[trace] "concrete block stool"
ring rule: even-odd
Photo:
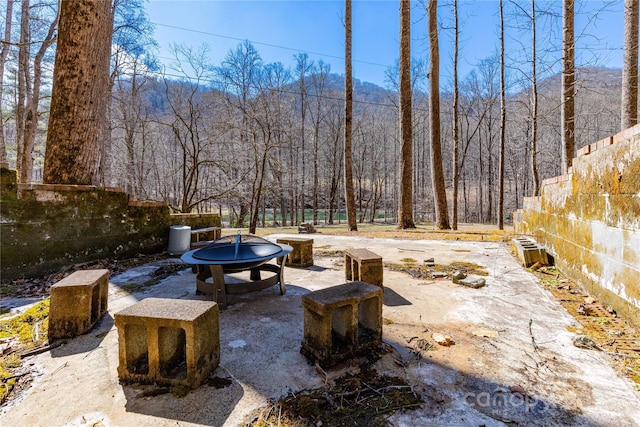
[[[77,271],[59,281],[51,287],[48,337],[50,341],[62,338],[72,338],[90,331],[108,310],[108,293],[109,271],[104,269]]]
[[[549,260],[547,254],[546,249],[533,240],[528,238],[516,238],[512,240],[512,244],[516,250],[518,257],[525,268],[527,268],[538,262],[544,265],[549,265]]]
[[[217,303],[210,301],[166,299],[161,298],[147,298],[115,314],[115,324],[118,328],[119,356],[118,376],[120,380],[148,383],[156,382],[171,385],[184,385],[195,389],[218,366],[220,358],[219,313]]]
[[[313,265],[313,239],[307,238],[279,238],[275,242],[286,244],[291,246],[293,250],[288,256],[284,265],[291,267],[307,267]]]
[[[304,311],[304,335],[300,352],[308,358],[316,362],[322,367],[329,367],[354,356],[365,350],[380,347],[382,340],[382,312],[383,288],[363,282],[356,281],[312,292],[302,297],[302,303]]]
[[[350,248],[345,251],[345,275],[347,281],[361,281],[383,287],[383,274],[382,257],[367,249],[354,249]]]

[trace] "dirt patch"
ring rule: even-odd
[[[589,295],[575,282],[563,276],[559,270],[549,267],[537,269],[536,274],[543,286],[553,294],[556,298],[580,324],[580,328],[569,328],[571,331],[587,338],[574,342],[576,346],[588,346],[597,350],[604,351],[613,357],[612,364],[620,373],[634,382],[636,390],[640,392],[640,332],[626,321],[618,316],[611,307],[605,307]]]
[[[126,260],[106,259],[87,263],[75,264],[66,267],[55,273],[38,277],[19,279],[5,283],[0,283],[0,297],[35,297],[48,296],[50,292],[50,287],[59,281],[76,271],[87,269],[109,269],[110,276],[114,276],[131,268],[172,257],[166,253],[154,255],[145,255],[141,254],[135,257]]]
[[[182,263],[176,263],[170,262],[160,266],[151,274],[151,278],[142,282],[134,282],[126,284],[120,286],[120,290],[129,293],[143,292],[152,286],[159,283],[164,279],[190,267]]]
[[[345,375],[317,389],[300,391],[286,396],[260,410],[247,425],[253,427],[273,426],[292,427],[341,426],[351,426],[374,427],[390,425],[386,417],[396,411],[416,409],[422,405],[423,400],[403,378],[381,374],[371,366],[377,357],[370,355],[360,367],[357,373]]]
[[[475,263],[456,261],[449,264],[434,264],[430,266],[420,265],[415,265],[416,260],[410,259],[404,259],[403,264],[393,263],[385,263],[384,267],[392,271],[402,271],[417,279],[450,279],[458,270],[466,275],[488,276],[489,274],[485,267]]]
[[[335,250],[327,249],[326,247],[323,249],[314,248],[313,256],[315,257],[322,258],[331,258],[335,257],[340,258],[344,258],[345,254],[345,250]]]

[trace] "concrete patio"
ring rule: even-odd
[[[415,279],[405,272],[384,269],[383,341],[387,350],[375,366],[378,371],[406,379],[425,402],[419,409],[398,411],[388,418],[393,426],[493,426],[514,425],[567,426],[635,426],[640,422],[640,393],[611,367],[609,356],[601,352],[574,347],[568,326],[577,326],[576,320],[514,258],[506,243],[379,239],[314,235],[314,253],[364,247],[382,256],[384,264],[413,257],[419,264],[431,257],[440,265],[460,260],[480,264],[489,272],[485,286],[478,289],[457,285],[448,280]],[[28,391],[0,410],[1,426],[199,426],[244,426],[256,410],[289,393],[320,387],[345,371],[345,366],[327,370],[327,379],[299,353],[304,330],[301,297],[308,292],[344,283],[344,261],[339,255],[315,256],[313,267],[285,269],[287,292],[281,297],[277,286],[255,293],[229,296],[229,308],[220,311],[220,364],[212,376],[229,379],[230,385],[219,388],[205,384],[181,398],[168,393],[153,396],[142,386],[118,383],[118,335],[112,315],[144,298],[210,299],[195,293],[195,276],[189,268],[136,295],[123,292],[119,286],[136,281],[135,274],[148,274],[152,267],[136,269],[110,279],[109,311],[94,330],[55,349],[28,359],[37,375]],[[422,338],[432,342],[434,332],[452,337],[453,346],[435,346],[433,351],[417,352],[415,342]],[[293,235],[269,235],[269,241]]]

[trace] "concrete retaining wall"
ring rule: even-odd
[[[22,277],[33,277],[54,272],[64,266],[106,258],[125,258],[141,253],[159,253],[167,248],[170,225],[189,225],[195,228],[214,226],[221,226],[218,214],[191,214],[171,215],[168,206],[164,203],[136,201],[119,189],[88,186],[29,184],[16,184],[16,170],[0,169],[1,186],[0,193],[0,281],[5,282]]]
[[[529,235],[545,246],[561,270],[570,277],[579,281],[590,294],[612,307],[633,322],[640,325],[640,124],[612,137],[594,143],[579,150],[569,174],[543,181],[541,197],[525,198],[523,209],[516,213],[514,225],[517,233]]]

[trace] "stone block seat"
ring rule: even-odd
[[[314,264],[313,257],[313,246],[314,240],[310,238],[278,238],[275,242],[286,244],[294,248],[288,256],[286,260],[285,265],[289,267],[298,267],[303,268],[311,266]]]
[[[119,353],[118,376],[120,380],[147,383],[159,383],[171,385],[182,385],[196,389],[218,365],[220,358],[219,314],[217,303],[211,301],[147,298],[115,314],[115,324],[118,329]]]
[[[108,309],[108,293],[109,271],[105,269],[97,269],[95,270],[85,270],[77,271],[57,282],[51,287],[48,337],[50,341],[65,338],[72,338],[89,332],[105,314]]]
[[[350,248],[345,251],[345,275],[347,281],[361,281],[383,287],[383,272],[382,257],[367,249],[359,248]]]
[[[359,281],[355,281],[312,292],[303,296],[302,301],[304,312],[304,334],[301,347],[301,353],[324,368],[334,365],[368,350],[379,348],[382,342],[382,311],[383,291],[381,287]]]
[[[544,265],[549,265],[549,258],[545,248],[532,239],[524,237],[521,237],[512,239],[512,244],[522,265],[526,268],[530,267],[538,262]]]

